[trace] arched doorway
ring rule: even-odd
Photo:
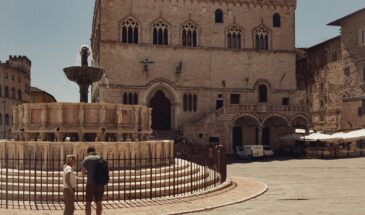
[[[152,108],[152,129],[155,130],[170,130],[171,128],[171,103],[170,101],[161,90],[160,90],[155,93],[155,94],[150,100],[149,106]]]
[[[257,132],[256,132],[259,125],[259,124],[258,120],[253,117],[249,116],[241,116],[241,117],[237,119],[233,125],[232,132],[232,143],[233,151],[236,151],[236,147],[238,146],[249,145],[256,145],[258,141]]]
[[[295,117],[292,121],[292,127],[295,129],[307,129],[308,125],[308,121],[305,117],[301,116],[299,116]]]
[[[274,150],[279,148],[280,146],[280,142],[279,137],[282,135],[287,134],[288,124],[287,120],[280,116],[271,116],[265,120],[263,124],[262,137],[262,145],[268,145],[272,146]]]

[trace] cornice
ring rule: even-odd
[[[118,45],[122,47],[141,47],[146,48],[151,47],[149,48],[166,49],[172,49],[177,50],[175,49],[188,50],[195,50],[216,51],[224,51],[237,53],[244,52],[266,53],[281,53],[292,54],[296,54],[295,50],[277,50],[279,49],[271,50],[257,50],[250,48],[232,49],[221,47],[209,47],[205,46],[191,47],[185,47],[181,45],[155,45],[147,43],[131,44],[123,43],[117,40],[103,40],[99,43],[113,45]]]
[[[191,87],[177,86],[173,86],[174,89],[180,91],[205,91],[224,92],[228,92],[230,93],[235,92],[248,93],[252,93],[256,92],[255,89],[249,88],[231,88],[225,87],[227,88],[203,87]],[[143,91],[147,89],[149,84],[143,86],[137,85],[126,85],[114,84],[110,84],[107,86],[103,84],[98,86],[98,87],[111,89],[114,90],[122,90],[139,91]],[[273,88],[272,93],[276,94],[287,93],[293,94],[297,91],[295,90],[287,89],[274,89]]]

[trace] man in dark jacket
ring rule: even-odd
[[[94,147],[88,147],[87,151],[88,155],[84,160],[83,163],[83,169],[82,171],[83,175],[87,175],[86,194],[86,202],[85,211],[86,215],[91,215],[91,202],[94,200],[96,204],[96,213],[97,215],[101,215],[102,213],[102,200],[104,192],[104,187],[105,186],[96,184],[95,179],[95,172],[97,163],[101,157],[100,156],[96,154],[96,151]]]

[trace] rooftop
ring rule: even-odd
[[[330,23],[327,25],[334,26],[342,26],[343,22],[350,18],[351,18],[359,14],[365,13],[365,8],[363,8],[359,10],[346,16],[345,16]]]

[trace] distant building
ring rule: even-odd
[[[301,49],[301,52],[297,51],[297,86],[301,89],[306,89],[306,94],[302,102],[310,106],[312,125],[315,130],[328,131],[348,130],[361,128],[365,126],[365,8],[329,24],[330,25],[341,26],[341,35],[316,45],[307,49]]]
[[[35,87],[31,87],[30,96],[31,98],[30,103],[52,103],[57,102],[54,96],[50,94],[47,92]]]
[[[23,56],[9,56],[9,59],[5,63],[0,62],[0,139],[10,138],[10,132],[12,124],[12,107],[20,104],[29,102],[30,98],[29,94],[31,81],[30,77],[31,67],[31,61],[27,57]]]
[[[296,90],[295,65],[295,18],[296,0],[285,0],[197,1],[174,1],[97,0],[95,4],[92,35],[93,64],[105,69],[107,79],[94,84],[92,90],[92,102],[105,102],[146,105],[153,108],[152,115],[152,127],[157,135],[179,133],[195,143],[221,142],[230,154],[237,146],[255,144],[271,145],[277,151],[280,147],[279,136],[291,132],[296,128],[308,128],[309,118],[306,107],[298,103],[303,94]]]

